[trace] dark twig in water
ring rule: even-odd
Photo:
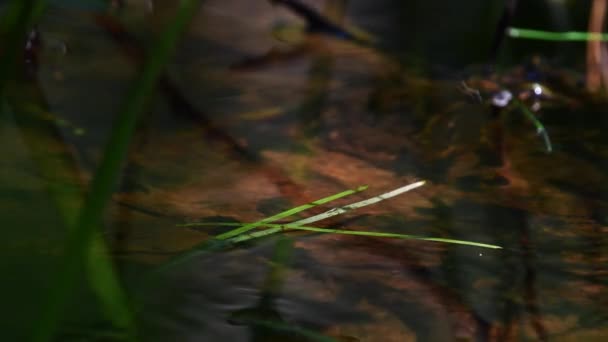
[[[507,29],[511,24],[514,13],[517,6],[517,0],[506,0],[502,14],[496,29],[490,53],[490,63],[493,64],[495,63],[499,52],[506,35],[507,35]]]
[[[288,8],[293,12],[305,20],[307,25],[307,31],[313,33],[323,33],[333,35],[333,36],[345,39],[356,39],[353,35],[316,11],[297,0],[269,0],[273,4],[280,4]]]

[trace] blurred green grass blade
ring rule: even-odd
[[[118,116],[107,145],[100,165],[91,183],[90,190],[78,219],[76,228],[68,239],[63,267],[57,278],[45,307],[43,307],[42,317],[34,332],[33,341],[47,341],[51,339],[54,333],[58,322],[59,316],[79,274],[85,266],[84,261],[93,241],[97,228],[101,223],[101,219],[120,176],[121,167],[126,156],[129,144],[139,116],[144,111],[146,103],[154,88],[179,38],[194,15],[199,4],[199,0],[181,0],[176,14],[168,26],[162,33],[158,43],[152,49],[139,77],[134,83]]]
[[[119,328],[129,332],[128,336],[135,336],[136,332],[133,314],[128,305],[129,301],[126,294],[123,290],[111,261],[108,255],[108,251],[102,236],[96,235],[96,238],[93,240],[87,260],[89,264],[87,268],[89,276],[89,281],[94,291],[101,303],[100,303],[107,318],[110,320]]]
[[[289,265],[291,264],[293,255],[294,243],[293,239],[282,235],[277,241],[271,261],[271,270],[267,275],[261,288],[262,296],[266,295],[275,296],[280,294],[280,291],[285,281],[286,271]]]
[[[547,152],[550,153],[552,152],[552,145],[547,131],[544,126],[532,112],[520,101],[516,99],[515,103],[529,120],[530,120],[535,127],[538,135],[542,135]]]
[[[92,241],[86,257],[87,262],[86,271],[88,276],[89,284],[100,302],[103,312],[108,320],[114,323],[116,327],[122,329],[127,332],[128,340],[135,340],[136,330],[135,319],[131,310],[130,310],[128,297],[122,286],[117,273],[110,257],[106,243],[102,236],[96,234]]]
[[[258,231],[233,238],[231,241],[235,243],[247,241],[256,238],[267,236],[280,231],[291,230],[300,230],[324,233],[351,235],[374,237],[395,238],[437,242],[465,245],[494,249],[502,249],[501,246],[476,242],[463,240],[427,237],[414,235],[368,231],[359,231],[321,228],[317,227],[302,226],[298,224],[278,224],[266,223],[261,226],[271,228],[269,229]],[[239,223],[213,222],[206,222],[204,223],[195,223],[179,225],[184,227],[199,226],[236,226],[240,225]]]
[[[608,34],[604,33],[584,32],[575,31],[561,32],[554,32],[538,30],[511,27],[507,29],[507,33],[511,38],[532,39],[536,40],[555,41],[608,41]]]
[[[256,222],[244,225],[237,229],[218,235],[215,239],[221,240],[225,240],[247,232],[248,231],[264,224],[276,221],[288,217],[317,206],[357,193],[361,192],[367,189],[367,186],[361,186],[357,188],[348,190],[299,206],[261,220]]]
[[[67,236],[73,232],[84,197],[83,175],[71,151],[71,147],[60,138],[57,125],[52,121],[40,120],[32,113],[33,109],[47,111],[48,104],[43,90],[35,79],[19,80],[6,89],[7,98],[10,105],[5,113],[11,114],[32,159],[37,173],[47,180],[43,182],[51,204],[61,217]],[[118,277],[114,272],[112,263],[108,256],[107,249],[104,239],[97,233],[92,247],[86,257],[88,267],[86,269],[90,285],[100,300],[107,318],[123,329],[132,327],[128,322],[133,320],[123,319],[125,310],[117,310],[124,302],[125,295],[122,291]],[[49,154],[49,150],[55,151]],[[109,293],[115,294],[110,297]]]

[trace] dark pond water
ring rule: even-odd
[[[607,175],[606,98],[584,91],[585,44],[506,41],[494,72],[486,65],[501,7],[498,2],[400,1],[345,1],[343,10],[336,1],[305,1],[309,5],[363,29],[377,39],[375,46],[364,46],[331,34],[288,34],[276,24],[302,25],[293,13],[265,1],[205,0],[165,73],[134,136],[124,173],[106,215],[103,233],[137,316],[138,333],[142,341],[379,341],[526,340],[599,341],[608,336],[608,230]],[[174,12],[174,3],[128,0],[126,9],[113,17],[88,9],[51,6],[39,23],[40,42],[35,59],[7,89],[8,108],[1,120],[0,204],[5,235],[2,243],[3,301],[3,321],[10,341],[29,335],[59,263],[67,233],[60,222],[77,211],[84,185],[93,175],[116,115],[142,62],[138,49],[149,44]],[[295,206],[365,184],[369,190],[337,202],[341,205],[378,195],[418,180],[428,180],[424,187],[374,205],[314,224],[319,227],[388,232],[464,240],[503,246],[498,249],[409,240],[326,234],[285,233],[216,252],[203,253],[161,273],[155,271],[168,260],[225,231],[227,227],[184,227],[179,224],[195,222],[252,222]],[[57,340],[122,340],[125,335],[113,328],[83,275],[62,316]],[[551,1],[529,1],[519,7],[513,23],[552,29],[584,29],[588,8],[564,8]],[[515,102],[499,111],[489,104],[498,90],[508,90],[541,120],[550,136],[552,152]],[[525,97],[539,85],[545,87],[537,102]]]

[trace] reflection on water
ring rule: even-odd
[[[605,102],[583,94],[576,73],[546,62],[523,62],[496,75],[475,67],[457,69],[406,63],[398,55],[423,51],[420,41],[401,42],[380,18],[396,19],[413,6],[387,0],[376,5],[361,1],[340,2],[347,7],[329,6],[323,1],[310,1],[316,9],[384,38],[382,49],[358,44],[333,34],[305,35],[297,42],[276,42],[271,30],[278,19],[297,24],[299,19],[282,6],[273,7],[263,1],[206,1],[163,78],[135,137],[124,175],[106,220],[106,234],[127,288],[136,299],[143,340],[282,341],[336,340],[340,341],[543,340],[592,340],[607,335],[606,244],[606,163],[608,142],[602,133]],[[17,227],[6,244],[7,271],[18,267],[9,260],[21,260],[38,275],[19,275],[17,281],[31,284],[47,277],[45,270],[60,252],[64,233],[55,223],[77,211],[81,184],[89,179],[129,82],[142,64],[144,43],[166,20],[174,5],[159,1],[151,13],[144,3],[128,2],[124,26],[101,15],[53,8],[39,26],[42,42],[35,70],[12,85],[11,115],[2,118],[4,164],[0,189],[7,226]],[[375,195],[417,179],[431,180],[425,188],[322,224],[326,227],[371,230],[477,241],[503,246],[504,250],[376,238],[291,234],[293,246],[277,237],[229,250],[206,254],[164,275],[149,278],[155,266],[223,231],[219,228],[185,228],[176,224],[195,221],[250,222],[302,203],[366,183]],[[489,106],[489,97],[503,85],[517,97],[526,86],[530,65],[556,95],[542,100],[542,109],[537,113],[551,135],[555,150],[548,154],[530,122],[516,109],[498,113]],[[74,304],[61,332],[63,337],[102,336],[109,325],[92,306]],[[480,92],[481,102],[462,92],[462,81]],[[84,286],[75,296],[75,303],[95,300]],[[452,54],[456,65],[471,48],[470,43]],[[29,285],[18,293],[35,299],[41,291]],[[16,313],[20,317],[35,306],[24,304]],[[426,26],[408,21],[402,29]],[[466,11],[484,11],[482,4]],[[479,61],[478,50],[469,59]],[[433,8],[416,4],[424,12]]]

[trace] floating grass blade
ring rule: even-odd
[[[529,39],[551,41],[608,41],[608,34],[604,33],[584,32],[575,31],[561,32],[554,32],[511,27],[507,29],[507,34],[512,38]]]
[[[520,101],[516,99],[515,103],[521,110],[528,119],[532,122],[536,129],[538,135],[541,135],[543,138],[545,146],[547,153],[552,153],[552,145],[547,131],[544,126],[528,108]]]
[[[367,186],[361,186],[357,188],[349,190],[333,195],[296,207],[272,216],[253,223],[247,224],[237,229],[219,235],[214,239],[225,240],[247,232],[248,231],[264,224],[276,221],[294,215],[298,213],[312,208],[353,194],[361,192],[367,189]]]
[[[233,239],[242,236],[248,236],[247,232],[257,227],[294,215],[298,213],[312,208],[338,199],[347,196],[366,190],[368,186],[360,186],[360,187],[329,196],[312,202],[296,207],[259,221],[243,225],[237,223],[238,228],[219,235],[212,239],[204,242],[194,247],[188,251],[173,258],[156,270],[156,273],[161,273],[173,267],[202,254],[212,251],[222,249],[234,243]]]
[[[282,230],[284,228],[276,227],[253,233],[247,233],[251,230],[257,227],[266,226],[270,223],[290,216],[313,207],[327,203],[343,197],[357,193],[366,190],[368,186],[361,186],[357,188],[349,190],[317,200],[312,202],[280,213],[253,223],[243,225],[238,228],[219,235],[213,239],[200,244],[184,254],[178,256],[164,265],[159,270],[160,272],[212,249],[224,247],[224,246],[272,234]],[[331,209],[321,214],[293,222],[289,225],[295,226],[299,226],[336,216],[358,208],[377,203],[381,201],[407,192],[425,184],[425,181],[420,181],[365,200],[341,207]]]
[[[322,220],[345,213],[349,211],[370,205],[399,195],[422,186],[427,182],[419,181],[396,189],[380,195],[361,201],[340,207],[331,209],[323,213],[304,219],[299,220],[288,224],[291,229]],[[236,243],[246,241],[255,238],[271,235],[284,229],[288,225],[273,225],[268,223],[278,220],[269,218],[254,223],[255,227],[262,226],[267,226],[272,228],[261,231],[248,234],[244,231],[232,235],[229,242]],[[181,226],[209,225],[206,223],[202,224],[192,223]],[[253,224],[248,224],[242,227],[248,227]],[[229,233],[235,232],[240,229],[230,231]],[[273,218],[283,213],[270,217]],[[225,226],[227,224],[219,224]]]
[[[375,237],[377,237],[407,239],[427,241],[447,243],[452,244],[456,244],[472,246],[493,249],[502,249],[502,246],[462,240],[428,237],[404,234],[366,231],[358,231],[334,229],[329,229],[313,227],[284,225],[284,227],[288,229],[301,230],[316,232],[336,234]]]
[[[126,156],[128,146],[139,116],[144,110],[148,99],[154,89],[156,83],[178,39],[195,13],[199,4],[198,0],[181,0],[176,14],[167,28],[161,35],[158,43],[153,49],[140,75],[134,84],[118,117],[103,156],[102,160],[90,186],[90,191],[86,199],[80,214],[75,228],[68,238],[63,266],[52,287],[48,302],[42,309],[42,317],[34,332],[33,341],[47,341],[51,339],[55,331],[61,312],[79,274],[85,266],[85,260],[94,238],[97,228],[120,175],[122,164]]]
[[[334,234],[351,235],[374,237],[407,239],[437,242],[472,246],[493,249],[502,249],[501,246],[464,240],[428,237],[422,236],[403,234],[368,231],[361,231],[334,229],[330,229],[315,227],[304,226],[292,224],[264,224],[263,227],[270,227],[271,229],[264,230],[243,235],[243,239],[238,237],[231,240],[234,242],[242,242],[251,239],[266,236],[278,231],[291,230],[301,230],[315,232]],[[179,226],[236,226],[240,223],[212,222],[207,223],[193,224],[185,224]]]
[[[424,185],[426,181],[420,181],[415,183],[414,183],[368,199],[341,207],[331,209],[323,213],[304,219],[293,222],[289,225],[296,226],[300,226],[322,220],[345,213],[349,211],[380,202],[380,201],[394,197]],[[258,232],[236,236],[232,239],[232,243],[236,243],[273,234],[283,229],[275,227],[259,232]]]
[[[324,213],[300,220],[292,223],[294,225],[303,225],[315,222],[322,220],[345,213],[349,211],[371,205],[379,202],[399,195],[417,188],[422,186],[427,182],[423,181],[420,181],[391,191],[365,200],[347,205],[339,208],[334,208]]]

